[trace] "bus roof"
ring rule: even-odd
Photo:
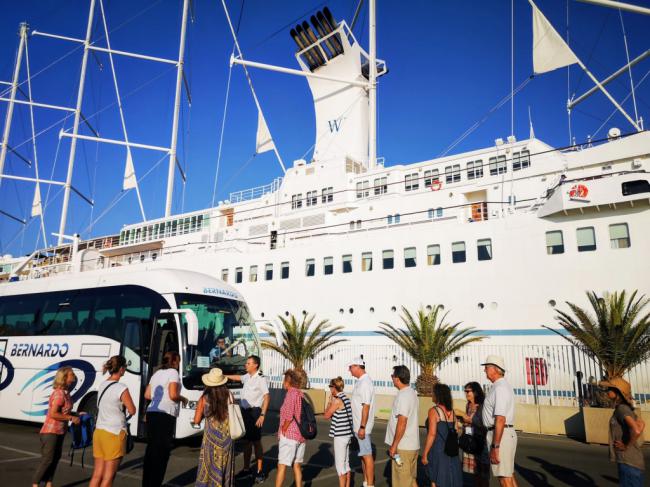
[[[231,286],[209,275],[197,272],[177,269],[143,268],[139,266],[137,270],[128,266],[73,273],[69,273],[37,279],[33,279],[10,282],[0,284],[0,297],[49,292],[126,285],[134,285],[148,288],[160,294],[179,293],[186,293],[202,295],[209,295],[233,299],[239,301],[243,301],[242,295]]]

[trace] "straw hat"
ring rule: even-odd
[[[213,368],[206,374],[202,374],[202,382],[207,386],[218,386],[222,385],[226,383],[228,379],[224,375],[220,368]]]
[[[600,387],[605,388],[613,388],[618,390],[624,398],[629,404],[633,404],[633,399],[631,391],[631,385],[624,379],[620,377],[616,377],[607,381],[601,381],[599,384]]]
[[[506,371],[505,364],[503,357],[496,355],[488,355],[486,358],[484,363],[479,364],[483,366],[488,365],[492,365],[497,367],[503,371],[504,372]]]

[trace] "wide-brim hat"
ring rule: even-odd
[[[350,361],[347,366],[349,367],[355,365],[364,366],[365,368],[365,362],[362,356],[357,356]]]
[[[213,368],[206,374],[202,374],[202,381],[204,385],[212,387],[221,385],[225,384],[229,379],[225,376],[220,368]]]
[[[624,379],[620,377],[616,377],[609,380],[599,382],[599,386],[603,388],[613,388],[619,391],[624,398],[628,403],[632,404],[633,400],[630,383]]]
[[[497,367],[503,371],[505,372],[506,371],[505,364],[503,357],[496,355],[488,355],[485,360],[481,365],[483,366],[488,365],[492,365]]]

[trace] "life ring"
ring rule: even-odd
[[[580,184],[576,184],[571,187],[568,194],[570,198],[586,198],[589,192],[588,187],[584,185]]]
[[[431,191],[438,191],[442,188],[442,184],[440,180],[434,180],[431,184]]]

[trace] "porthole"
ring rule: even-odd
[[[554,307],[555,307],[557,303],[556,302],[554,299],[552,299],[548,301],[549,306]]]
[[[289,317],[287,316],[289,316],[289,312],[287,311],[285,311],[285,316]]]
[[[306,316],[307,315],[307,311],[305,310],[302,311],[303,316]]]
[[[427,311],[431,311],[432,310],[432,306],[431,305],[427,305],[426,308]]]
[[[260,315],[263,319],[265,315],[265,313],[263,312],[261,312]]]
[[[349,313],[352,314],[354,313],[354,309],[353,308],[349,308]]]
[[[369,311],[371,312],[369,313],[374,313],[375,311],[374,307],[370,307]]]
[[[479,310],[480,308],[481,310],[484,309],[485,305],[483,304],[485,303],[479,302],[477,306]]]
[[[391,309],[392,312],[396,312],[396,307],[394,306],[392,306]]]
[[[140,262],[144,262],[145,258],[145,255],[141,254],[143,255],[140,255]]]
[[[157,253],[153,253],[152,256],[152,260],[156,261],[154,260],[156,260],[158,255]]]
[[[440,306],[439,304],[439,309],[442,310],[446,309],[445,308],[445,306],[441,304]]]
[[[339,311],[340,314],[344,314],[344,309],[342,308],[340,308]]]

